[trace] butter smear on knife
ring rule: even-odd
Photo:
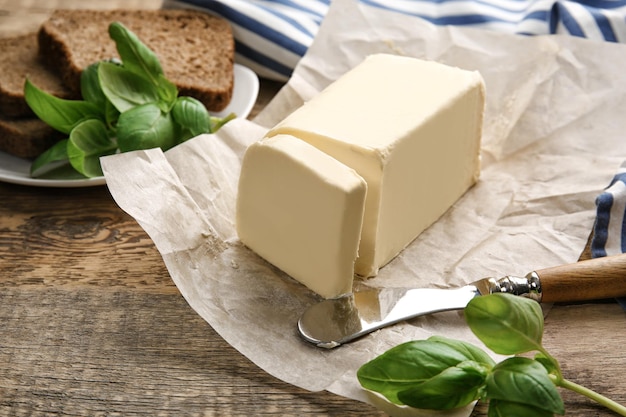
[[[336,297],[351,291],[354,274],[366,277],[373,276],[437,219],[478,180],[480,169],[480,146],[484,106],[484,83],[479,73],[414,58],[382,54],[370,56],[271,129],[263,139],[251,146],[244,157],[237,201],[237,231],[242,242],[265,259],[325,298]],[[265,146],[275,146],[274,151],[259,151]],[[358,183],[360,177],[366,185],[366,194]]]

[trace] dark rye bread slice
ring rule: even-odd
[[[27,77],[38,87],[47,92],[58,97],[67,98],[73,98],[58,75],[46,68],[39,58],[38,53],[37,34],[33,33],[14,37],[0,39],[0,117],[9,118],[29,116],[35,116],[24,100],[24,84]]]
[[[0,118],[0,151],[2,151],[21,158],[34,158],[38,156],[57,142],[61,138],[61,134],[55,131],[41,120],[34,118],[12,119]]]
[[[139,39],[155,52],[161,63],[166,77],[178,86],[180,95],[194,97],[203,102],[209,111],[219,111],[224,109],[231,99],[233,90],[234,39],[230,25],[226,20],[200,11],[188,10],[161,9],[157,10],[57,10],[42,25],[39,32],[39,47],[41,56],[48,65],[57,69],[68,87],[75,91],[80,89],[80,74],[89,65],[100,60],[118,57],[115,44],[108,35],[109,23],[119,21],[137,35]]]

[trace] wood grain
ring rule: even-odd
[[[20,286],[39,285],[56,287],[69,286],[124,287],[152,291],[173,293],[177,291],[165,269],[162,259],[151,240],[132,218],[121,211],[111,198],[105,186],[81,189],[39,189],[3,184],[2,194],[9,196],[0,210],[0,257],[4,276],[0,283],[1,288]]]
[[[333,415],[366,416],[383,415],[369,406],[359,404],[328,393],[310,393],[290,386],[262,372],[221,339],[177,294],[152,294],[115,288],[22,288],[5,289],[0,294],[0,304],[14,306],[10,310],[0,309],[3,332],[12,336],[3,340],[0,351],[0,414],[13,416],[40,415],[86,416],[91,415],[202,415],[214,416],[297,415]]]
[[[172,282],[155,246],[135,221],[116,206],[105,186],[76,189],[48,189],[0,183],[0,416],[384,416],[371,406],[323,392],[309,393],[269,376],[228,344],[189,307]],[[615,302],[553,306],[546,319],[544,345],[561,361],[566,377],[626,404],[626,314]],[[35,29],[54,8],[79,7],[114,8],[119,6],[157,8],[161,0],[0,0],[0,37]],[[575,394],[563,392],[568,417],[608,417],[616,415]],[[258,112],[282,85],[264,80],[254,113]],[[478,404],[471,417],[486,417],[486,406]]]

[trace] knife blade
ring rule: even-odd
[[[602,299],[626,296],[626,254],[622,254],[577,262],[533,271],[522,277],[508,275],[500,278],[484,278],[462,287],[450,289],[426,288],[373,288],[363,285],[357,288],[354,292],[338,298],[324,300],[311,306],[303,313],[298,322],[298,331],[304,340],[321,348],[334,348],[387,326],[423,315],[462,309],[475,297],[498,292],[504,292],[533,299],[539,302],[571,302]]]

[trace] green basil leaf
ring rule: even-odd
[[[544,366],[549,374],[561,376],[561,372],[560,367],[555,358],[549,357],[542,353],[539,353],[535,355],[534,359],[538,362]]]
[[[101,63],[96,63],[89,66],[82,72],[80,82],[81,80],[81,94],[84,100],[94,104],[100,108],[104,108],[106,105],[107,99],[102,90],[98,74],[98,68]]]
[[[431,342],[434,342],[440,345],[444,345],[458,352],[468,361],[473,361],[482,364],[484,364],[491,368],[496,365],[496,363],[491,356],[490,356],[482,349],[472,344],[458,340],[448,338],[441,336],[430,336],[427,340]]]
[[[134,73],[123,67],[107,62],[102,62],[98,68],[98,74],[103,93],[114,106],[121,113],[140,105],[157,101],[159,97],[157,89],[148,79]]]
[[[482,364],[472,361],[465,361],[446,369],[442,372],[418,385],[398,393],[398,399],[404,404],[416,408],[442,410],[449,410],[465,406],[481,397],[487,374],[489,373],[489,368]]]
[[[57,164],[52,169],[48,170],[37,177],[41,179],[60,180],[72,180],[85,179],[85,176],[76,171],[72,166],[68,160],[66,161],[60,162]]]
[[[474,298],[470,301],[465,309],[465,316],[468,324],[476,336],[490,349],[499,354],[512,355],[540,349],[543,335],[543,314],[539,303],[530,299],[505,293],[498,293]]]
[[[500,400],[523,404],[527,404],[531,399],[533,406],[553,413],[564,414],[564,404],[555,385],[550,378],[546,369],[539,363],[529,358],[521,357],[511,357],[496,365],[488,376],[486,381],[487,385],[486,390],[487,396],[491,399]]]
[[[164,74],[158,58],[155,53],[142,43],[136,35],[119,22],[114,22],[109,25],[109,36],[115,41],[118,52],[123,63],[123,66],[136,74],[148,79],[155,87],[159,85],[159,75]]]
[[[176,122],[184,128],[189,130],[192,136],[196,136],[205,133],[209,133],[209,114],[204,105],[197,99],[190,97],[179,97],[176,101],[172,109],[172,116],[175,122]]]
[[[171,106],[175,103],[178,96],[178,88],[175,84],[168,80],[163,74],[158,76],[158,84],[157,89],[159,97],[161,100],[167,103]]]
[[[465,361],[472,361],[485,364],[490,367],[494,361],[478,348],[468,343],[439,337],[423,340],[407,342],[390,349],[381,355],[361,366],[357,372],[357,377],[360,383],[365,388],[380,393],[393,403],[401,404],[398,393],[416,386]]]
[[[105,106],[105,110],[104,112],[106,125],[113,131],[119,117],[120,112],[111,102],[107,100]]]
[[[31,164],[30,171],[32,177],[41,177],[43,176],[60,165],[66,164],[70,161],[67,152],[67,138],[59,141],[54,145],[38,156]]]
[[[100,120],[91,119],[83,122],[74,128],[70,134],[69,140],[67,144],[67,151],[70,162],[75,170],[87,177],[94,177],[103,175],[99,160],[101,156],[113,154],[117,149],[117,143],[109,137],[106,127]]]
[[[26,102],[33,111],[40,119],[53,128],[63,133],[68,134],[78,124],[85,120],[93,118],[102,118],[102,111],[95,104],[81,100],[68,100],[58,98],[41,90],[33,84],[27,79],[25,83],[24,91]]]
[[[491,400],[489,404],[487,417],[492,417],[553,417],[555,413],[532,406],[528,404],[517,403],[500,400]]]
[[[149,103],[131,109],[121,114],[118,120],[117,127],[117,138],[119,147],[122,152],[160,147],[165,151],[177,144],[178,131],[171,117],[171,113],[163,113],[157,103]]]

